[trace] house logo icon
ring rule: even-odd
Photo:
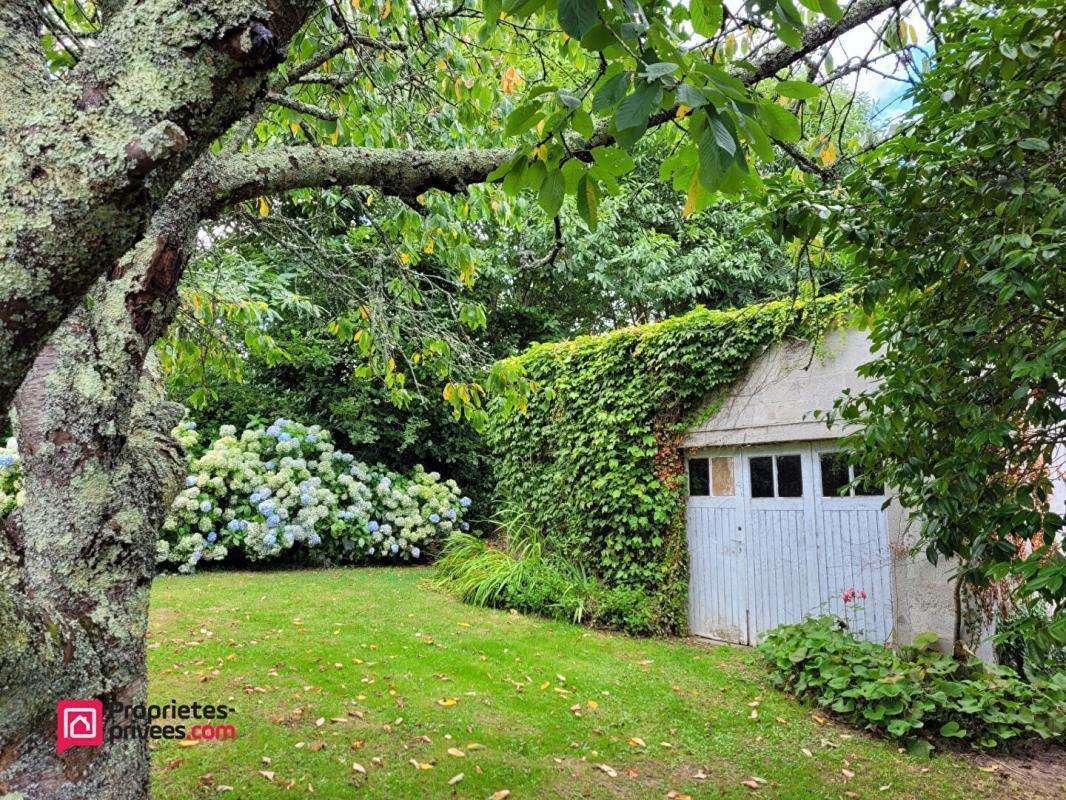
[[[103,709],[101,700],[60,700],[57,705],[57,753],[61,754],[70,747],[79,746],[100,746],[103,742]]]

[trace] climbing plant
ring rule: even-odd
[[[702,307],[666,321],[558,343],[536,345],[503,365],[524,374],[534,388],[524,414],[496,405],[487,430],[495,458],[500,500],[528,511],[528,522],[542,532],[545,547],[587,568],[610,585],[643,588],[653,595],[661,629],[678,629],[682,626],[686,578],[683,538],[683,463],[678,446],[684,429],[707,410],[705,402],[714,391],[737,378],[746,364],[769,345],[788,336],[814,339],[846,314],[846,301],[836,297],[810,301],[784,300],[728,311],[713,311]]]

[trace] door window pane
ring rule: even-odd
[[[707,496],[710,492],[709,467],[707,458],[694,458],[688,460],[689,476],[689,496]]]
[[[712,494],[717,497],[734,496],[733,457],[713,457],[711,461],[712,471]]]
[[[749,463],[751,490],[752,498],[774,497],[773,484],[773,462],[770,456],[749,457]]]
[[[868,480],[863,477],[860,472],[856,471],[855,476],[858,480],[855,491],[858,496],[879,496],[884,494],[884,488],[883,484],[875,483],[872,479]]]
[[[802,497],[802,480],[801,459],[800,455],[782,455],[776,457],[777,467],[777,488],[779,497]]]
[[[840,452],[822,452],[820,458],[822,496],[827,497],[841,497],[841,489],[847,486],[850,480],[848,463],[846,455]],[[847,495],[848,491],[842,494]]]

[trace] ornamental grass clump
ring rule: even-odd
[[[185,573],[193,572],[201,561],[219,561],[238,554],[253,562],[290,556],[325,563],[405,562],[419,560],[452,532],[469,528],[461,518],[472,502],[462,495],[454,480],[442,480],[440,475],[417,466],[410,476],[399,475],[380,466],[370,466],[334,446],[330,432],[316,425],[309,426],[279,418],[272,425],[248,428],[238,436],[234,426],[221,426],[218,437],[190,466],[185,486],[174,502],[157,546],[157,564]],[[185,422],[174,432],[187,449],[195,449],[199,441],[194,422]]]

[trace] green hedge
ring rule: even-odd
[[[609,586],[639,589],[655,598],[656,614],[667,630],[683,630],[687,574],[684,540],[684,464],[678,448],[683,431],[695,420],[711,391],[735,380],[749,361],[773,343],[789,336],[818,340],[826,329],[841,322],[847,306],[840,296],[813,300],[785,300],[729,311],[697,310],[664,321],[559,343],[535,345],[506,364],[522,371],[537,387],[524,414],[493,411],[487,433],[494,457],[498,499],[506,506],[522,507],[530,516],[529,523],[543,534],[546,549],[585,569]]]
[[[1028,682],[1008,668],[986,665],[975,659],[963,662],[932,649],[936,634],[921,635],[912,646],[902,648],[901,652],[854,637],[839,619],[823,616],[771,630],[759,647],[777,685],[798,696],[808,698],[858,725],[867,726],[905,740],[911,751],[928,752],[928,737],[942,737],[966,741],[976,748],[1001,747],[1026,737],[1066,742],[1066,672]]]

